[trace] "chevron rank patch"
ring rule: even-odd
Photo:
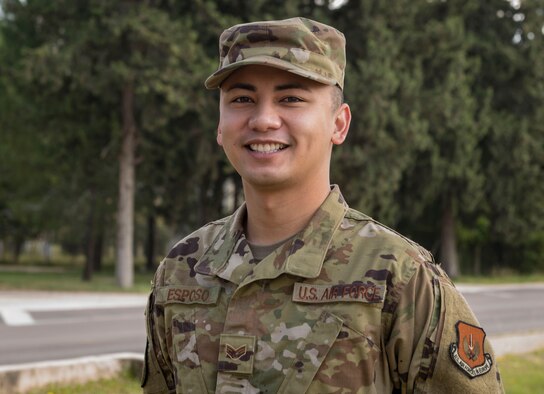
[[[217,367],[220,372],[239,374],[252,374],[254,357],[256,349],[256,337],[249,335],[221,334],[220,337],[220,348]]]
[[[467,375],[471,378],[483,375],[489,371],[493,363],[492,359],[489,353],[485,353],[484,347],[486,332],[481,328],[459,320],[456,324],[457,338],[457,343],[450,343],[450,355],[455,364]]]

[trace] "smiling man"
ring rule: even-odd
[[[220,36],[220,68],[205,81],[209,89],[220,88],[220,117],[216,140],[242,179],[245,202],[233,215],[204,226],[175,245],[156,272],[147,312],[147,346],[142,385],[145,393],[447,393],[495,393],[503,391],[491,346],[469,307],[428,251],[347,205],[338,186],[330,186],[329,168],[333,146],[345,142],[351,119],[350,107],[343,101],[345,58],[345,37],[334,28],[302,17],[279,21],[258,22],[233,26]]]

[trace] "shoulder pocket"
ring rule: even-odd
[[[177,381],[182,387],[184,393],[186,392],[207,393],[208,391],[205,384],[203,375],[201,362],[197,348],[197,337],[196,326],[192,313],[187,314],[178,314],[173,317],[172,322],[172,334],[174,354],[174,365],[177,370],[178,377],[184,376]]]
[[[159,365],[152,340],[153,336],[152,325],[151,307],[153,303],[153,293],[151,293],[148,300],[148,305],[146,311],[146,327],[147,331],[146,346],[144,356],[144,361],[141,378],[141,386],[144,394],[163,394],[172,392],[173,388],[171,389]]]

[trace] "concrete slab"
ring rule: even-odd
[[[87,357],[73,359],[43,362],[4,366],[0,366],[0,394],[22,394],[32,389],[45,386],[52,383],[61,384],[79,384],[94,380],[112,378],[126,371],[130,371],[137,376],[141,373],[144,358],[142,354],[130,353],[120,353],[108,355]]]

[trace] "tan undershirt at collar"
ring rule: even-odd
[[[290,241],[296,236],[294,235],[287,239],[271,245],[255,245],[248,242],[248,244],[255,260],[259,262],[265,258],[276,249],[285,243]]]

